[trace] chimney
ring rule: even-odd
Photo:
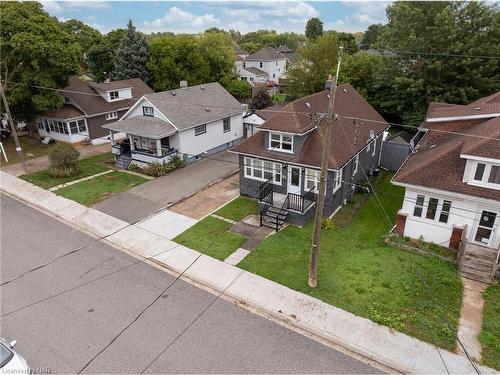
[[[184,88],[188,87],[188,82],[184,80],[183,80],[181,81],[180,82],[180,88]]]
[[[328,78],[325,83],[325,89],[329,90],[331,92],[334,87],[335,83],[331,75],[329,75]]]

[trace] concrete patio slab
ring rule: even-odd
[[[136,226],[168,239],[172,239],[192,226],[197,223],[197,220],[168,210],[165,210],[136,224]]]

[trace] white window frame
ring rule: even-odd
[[[352,175],[354,176],[357,172],[359,168],[359,154],[357,154],[353,160],[354,166],[353,172]]]
[[[373,143],[373,146],[372,157],[374,157],[376,152],[376,147],[377,149],[376,145],[377,139],[376,137],[375,140],[371,143]]]
[[[112,90],[114,91],[109,91],[109,95],[110,101],[112,101],[120,99],[119,90]],[[114,93],[116,93],[116,97],[112,97],[114,96]]]
[[[500,168],[500,164],[483,162],[484,161],[479,161],[474,163],[472,170],[470,179],[469,184],[479,186],[483,186],[488,188],[492,188],[496,190],[500,190],[500,184],[488,182],[489,176],[490,178],[491,171],[494,166]],[[480,163],[485,165],[485,166],[481,180],[476,180],[475,177],[476,171]]]
[[[341,187],[342,183],[342,176],[343,168],[335,172],[335,174],[333,182],[333,193],[334,193]]]
[[[154,108],[151,106],[142,106],[143,114],[143,116],[152,117],[154,117]]]
[[[425,195],[419,194],[418,194],[416,199],[412,215],[413,217],[417,217],[422,218],[423,213],[424,215],[424,210],[426,198]],[[415,212],[418,207],[420,210],[420,214],[418,215],[417,216]],[[421,204],[418,204],[418,201],[421,196],[423,198]]]
[[[281,163],[273,162],[261,159],[257,159],[249,157],[244,157],[244,176],[247,178],[265,182],[272,176],[265,177],[265,174],[271,172],[273,178],[272,183],[276,185],[282,185],[283,172]]]
[[[437,218],[439,223],[447,224],[449,220],[450,215],[452,206],[452,201],[451,201],[447,199],[443,199],[440,204],[439,206],[440,208],[439,214]],[[445,202],[449,203],[448,204],[448,210],[444,210]],[[446,221],[442,221],[441,219],[443,216],[446,217]]]
[[[292,134],[285,133],[281,133],[271,132],[269,133],[268,150],[272,151],[276,151],[288,153],[293,153],[294,146],[293,141],[294,143],[294,138]],[[291,149],[289,150],[283,149],[283,144],[289,144]],[[272,139],[273,135],[278,136],[279,136],[279,140],[273,139],[275,140]],[[280,143],[276,146],[272,146],[273,141],[278,142]],[[290,141],[284,141],[284,137],[290,138]]]
[[[317,193],[320,179],[320,170],[318,170],[306,168],[305,170],[304,179],[305,177],[304,184],[304,188],[305,192],[310,190],[312,186],[308,186],[308,183],[313,182],[314,186],[314,188],[313,192]]]
[[[106,113],[106,120],[110,120],[118,118],[118,113],[116,111],[112,112]]]
[[[229,117],[227,117],[223,119],[223,133],[226,133],[231,131],[231,118]]]
[[[206,124],[202,124],[204,125],[201,125],[194,127],[194,135],[197,136],[204,134],[206,134],[207,130],[206,129]]]

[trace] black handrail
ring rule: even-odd
[[[288,208],[303,213],[310,206],[305,204],[307,200],[315,203],[316,195],[314,192],[316,186],[314,186],[305,193],[301,195],[293,193],[288,193],[287,198],[291,198],[288,201]]]
[[[273,195],[274,187],[272,181],[274,180],[271,178],[264,183],[260,186],[259,193],[259,201],[262,202],[272,205],[273,203]]]
[[[279,229],[279,224],[280,216],[284,216],[284,212],[287,210],[288,206],[288,199],[289,199],[288,195],[287,195],[275,219],[275,223],[276,233]]]

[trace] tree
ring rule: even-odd
[[[102,34],[97,30],[91,27],[79,20],[74,19],[70,19],[62,23],[63,28],[70,34],[74,36],[80,45],[84,55],[89,51],[91,47],[101,42]]]
[[[41,4],[34,2],[0,2],[0,13],[2,19],[0,23],[1,64],[0,71],[3,87],[5,91],[14,117],[18,118],[31,119],[38,113],[50,109],[60,108],[62,104],[62,98],[56,91],[37,89],[27,85],[34,85],[55,88],[61,88],[67,85],[69,75],[75,74],[79,71],[81,58],[81,49],[74,37],[67,33],[58,21],[43,11]]]
[[[221,83],[229,93],[238,99],[243,99],[250,98],[252,94],[252,86],[248,82],[244,81],[235,78],[225,82]]]
[[[262,44],[253,42],[244,42],[246,43],[242,43],[241,46],[248,54],[251,54],[255,52],[264,47]]]
[[[361,41],[360,46],[363,49],[370,49],[377,41],[377,40],[384,28],[384,25],[380,24],[372,24],[374,25],[370,25],[364,33]]]
[[[305,31],[305,35],[308,39],[312,39],[313,40],[317,38],[322,35],[323,35],[323,24],[322,22],[319,18],[315,17],[308,20],[306,26]]]
[[[335,74],[335,71],[338,54],[338,42],[336,33],[329,33],[319,37],[314,41],[309,41],[306,47],[298,49],[297,61],[288,68],[287,73],[287,86],[286,90],[288,94],[294,97],[299,97],[311,94],[323,90],[326,79],[331,74]]]
[[[64,143],[58,143],[51,148],[48,155],[50,163],[47,171],[51,176],[56,177],[66,177],[75,175],[79,173],[79,167],[77,163],[80,154],[72,145]]]
[[[346,54],[343,59],[339,80],[340,83],[349,83],[362,95],[367,99],[373,99],[374,95],[373,89],[376,72],[379,71],[381,64],[387,64],[389,59],[380,55],[367,53],[366,51],[361,51],[354,54]]]
[[[351,54],[357,52],[358,49],[356,41],[354,36],[352,33],[340,32],[338,34],[338,39],[339,45],[344,47],[346,54]]]
[[[117,50],[115,66],[113,73],[113,78],[119,80],[133,78],[140,78],[144,81],[148,82],[148,73],[145,66],[148,60],[149,54],[148,46],[144,35],[137,31],[131,20],[127,23],[127,32],[124,37],[123,37]]]
[[[94,74],[96,81],[100,82],[104,81],[107,77],[111,76],[115,65],[116,56],[116,52],[122,39],[128,31],[124,29],[116,29],[111,31],[100,39],[101,40],[90,48],[87,54],[88,68],[90,72]]]
[[[265,91],[259,91],[252,99],[251,104],[251,108],[254,109],[261,109],[266,108],[272,105],[273,103],[271,98],[267,92]]]

